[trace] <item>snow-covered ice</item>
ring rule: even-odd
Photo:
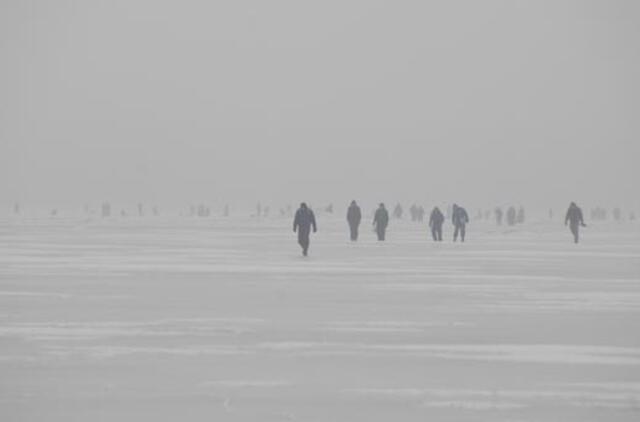
[[[378,243],[364,222],[359,243],[349,243],[346,223],[340,218],[319,216],[319,233],[313,236],[309,258],[302,258],[288,219],[196,219],[160,218],[80,221],[71,219],[1,220],[0,229],[0,420],[94,421],[189,420],[272,421],[466,421],[640,421],[640,229],[637,225],[602,223],[583,229],[583,243],[575,246],[562,222],[534,222],[509,230],[482,221],[469,225],[467,244],[452,244],[448,226],[442,244],[431,243],[425,226],[392,220],[386,243]]]

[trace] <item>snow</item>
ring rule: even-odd
[[[128,421],[220,420],[243,421],[422,421],[426,420],[473,421],[640,421],[640,227],[632,224],[599,223],[583,230],[582,244],[573,245],[570,233],[560,222],[538,221],[507,230],[486,222],[471,222],[466,244],[452,244],[450,227],[445,228],[445,243],[432,243],[424,226],[392,220],[387,241],[379,244],[365,223],[358,243],[350,243],[344,220],[321,215],[308,258],[302,257],[288,219],[227,219],[167,218],[92,220],[56,219],[0,220],[0,419],[63,421],[111,420]]]

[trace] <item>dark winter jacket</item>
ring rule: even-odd
[[[310,227],[313,226],[314,233],[317,230],[315,216],[312,210],[308,208],[299,208],[296,212],[293,225],[293,230],[302,233],[307,233],[310,231]]]
[[[435,207],[432,211],[430,215],[429,224],[430,227],[437,227],[442,225],[444,221],[444,216],[442,213],[439,209],[439,208]]]
[[[571,204],[567,212],[565,220],[566,225],[568,221],[572,225],[576,226],[577,225],[584,225],[583,215],[581,210],[576,204]]]
[[[462,226],[469,222],[469,218],[467,213],[465,209],[462,207],[458,207],[453,210],[452,218],[452,222],[454,226]]]
[[[386,228],[388,224],[389,219],[389,215],[386,209],[387,208],[378,208],[375,213],[373,223],[376,227],[381,228]]]
[[[359,225],[361,221],[361,210],[359,206],[355,204],[353,204],[349,206],[347,214],[347,221],[348,221],[350,225]]]

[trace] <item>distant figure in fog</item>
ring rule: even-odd
[[[566,215],[565,222],[565,227],[568,223],[572,233],[574,237],[574,243],[578,244],[579,240],[579,226],[586,227],[583,220],[583,214],[581,209],[573,202],[571,202]]]
[[[622,213],[620,209],[621,208],[614,208],[613,211],[613,215],[616,222],[620,222],[621,220]]]
[[[465,238],[466,229],[466,225],[469,221],[468,215],[466,211],[463,207],[458,206],[457,204],[453,204],[452,213],[452,222],[455,228],[453,237],[454,243],[457,239],[459,233],[460,234],[461,242],[464,242]]]
[[[548,212],[549,220],[552,220],[553,218],[553,209],[550,208]]]
[[[440,211],[438,207],[434,207],[430,215],[429,222],[429,226],[431,229],[432,236],[434,241],[442,241],[442,226],[444,222],[445,218],[441,211]]]
[[[401,219],[403,214],[403,209],[400,203],[398,203],[395,207],[393,213],[394,218],[399,219]]]
[[[18,202],[14,203],[13,212],[15,215],[19,215],[20,213],[20,206]]]
[[[507,225],[512,226],[516,225],[516,211],[515,207],[512,206],[508,208],[506,215],[506,219]]]
[[[303,256],[307,256],[310,242],[310,231],[312,226],[314,234],[317,230],[315,216],[312,210],[303,202],[300,204],[300,208],[296,211],[293,226],[293,231],[298,233],[298,242],[302,249]]]
[[[520,207],[517,214],[516,220],[518,224],[523,224],[525,221],[525,212],[524,207],[520,206]]]
[[[423,206],[421,205],[420,205],[417,210],[417,219],[419,222],[423,222],[424,221],[424,217],[426,212]]]
[[[361,214],[361,209],[357,204],[355,200],[353,200],[350,205],[347,212],[347,219],[350,229],[350,237],[351,241],[357,241],[358,237],[358,230],[362,215]]]
[[[503,213],[502,209],[498,207],[496,207],[494,212],[495,214],[496,223],[498,226],[502,225]]]
[[[388,225],[389,219],[389,215],[385,207],[384,203],[380,203],[378,208],[375,213],[373,222],[376,232],[378,241],[384,241],[385,239],[386,229]]]
[[[103,202],[101,208],[101,215],[103,218],[110,217],[111,213],[111,207],[110,203],[106,202]]]

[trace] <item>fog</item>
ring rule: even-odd
[[[640,4],[633,1],[494,1],[384,2],[371,0],[307,2],[293,1],[57,1],[3,0],[0,5],[0,203],[8,205],[16,201],[46,206],[111,200],[134,204],[139,201],[172,204],[206,200],[248,205],[260,201],[294,202],[304,199],[312,202],[421,200],[429,203],[455,201],[489,206],[506,201],[547,206],[575,201],[638,208],[640,109]]]

